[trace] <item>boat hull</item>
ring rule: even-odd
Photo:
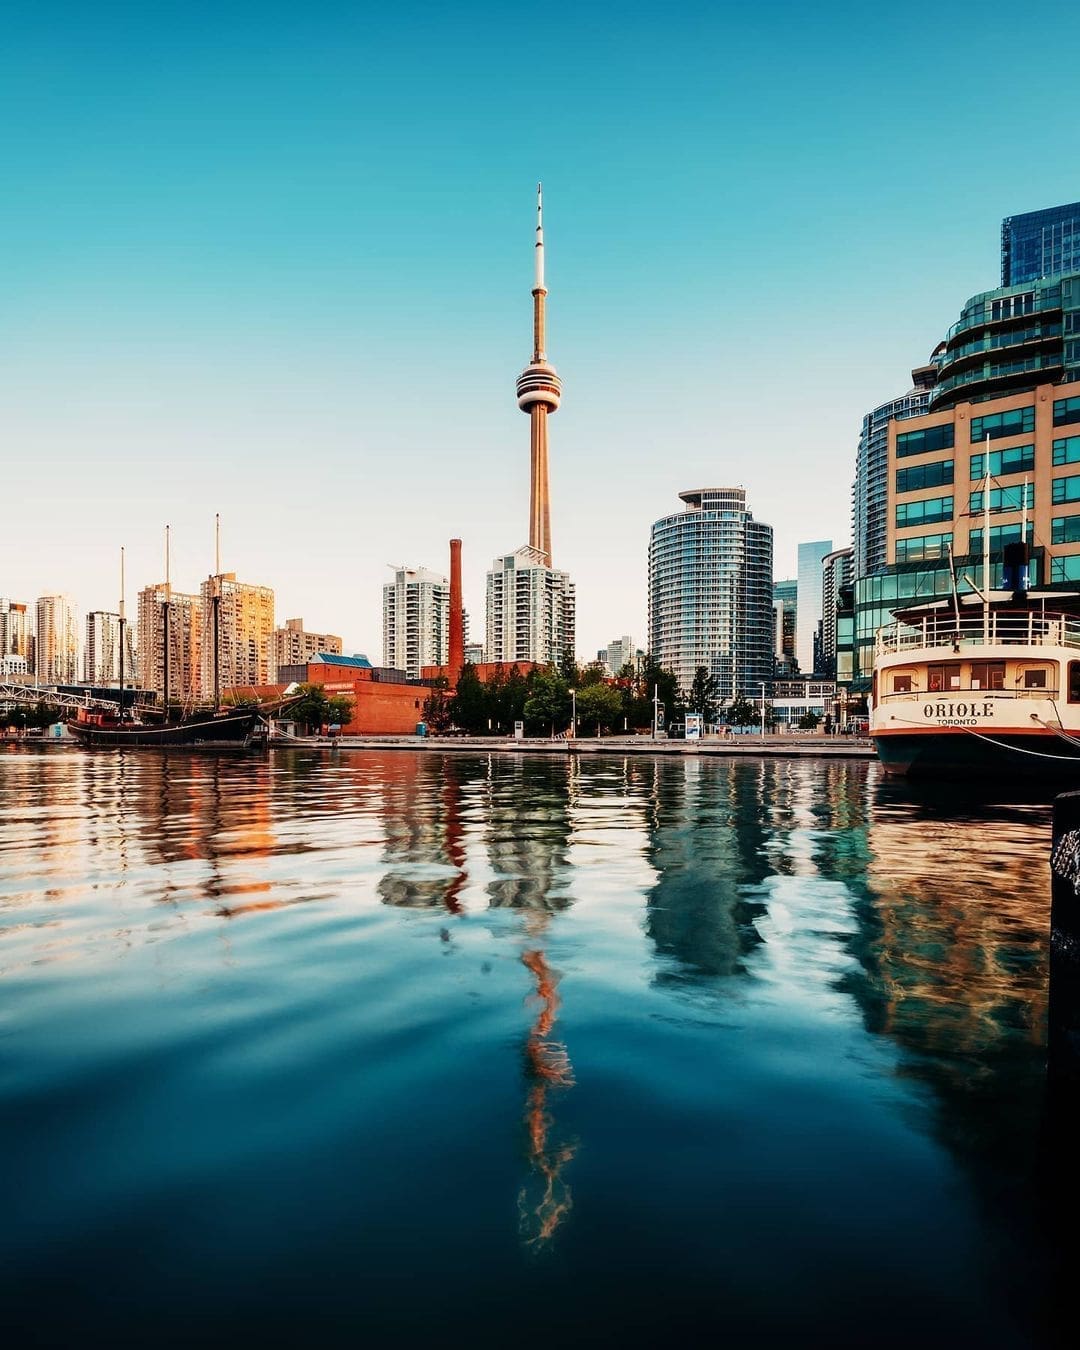
[[[101,727],[74,721],[68,723],[69,732],[83,745],[93,748],[248,748],[258,714],[247,712],[219,717],[197,718],[178,723],[159,726],[135,725]]]
[[[885,772],[890,776],[971,778],[991,773],[1005,778],[1046,779],[1080,782],[1080,745],[1055,734],[994,732],[986,736],[957,731],[893,733],[873,737],[879,759]]]

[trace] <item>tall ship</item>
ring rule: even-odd
[[[165,526],[165,582],[162,618],[164,673],[162,705],[158,708],[130,709],[126,708],[124,666],[126,618],[125,609],[124,552],[121,548],[119,632],[119,709],[82,708],[67,723],[68,731],[82,744],[94,748],[141,747],[167,748],[205,746],[247,748],[270,708],[231,708],[222,706],[220,680],[220,596],[216,593],[212,596],[213,703],[203,707],[188,707],[171,701],[170,642],[171,600],[169,526]],[[217,568],[220,573],[219,518],[215,519]]]
[[[892,623],[877,631],[869,729],[885,772],[896,775],[956,777],[995,775],[1080,780],[1080,592],[1028,591],[1026,547],[1021,544],[1007,547],[1003,580],[1010,589],[959,594],[954,581],[952,595],[894,610]]]

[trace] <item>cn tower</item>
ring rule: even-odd
[[[544,282],[544,245],[542,207],[542,185],[538,183],[535,260],[533,357],[516,382],[518,406],[530,416],[530,507],[529,546],[541,554],[545,565],[551,566],[550,512],[547,423],[549,414],[557,410],[561,395],[561,382],[554,368],[545,357],[545,304],[547,293]]]

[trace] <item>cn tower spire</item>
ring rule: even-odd
[[[542,185],[537,184],[537,215],[535,249],[535,283],[533,289],[533,358],[516,382],[519,407],[530,415],[530,508],[529,545],[543,555],[544,563],[551,566],[550,511],[547,420],[548,414],[558,409],[561,395],[561,382],[554,368],[546,359],[546,301]]]

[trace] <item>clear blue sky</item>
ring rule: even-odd
[[[276,588],[278,619],[297,615],[379,659],[386,562],[444,567],[449,535],[465,540],[465,587],[474,638],[483,638],[483,575],[493,556],[526,541],[528,423],[514,403],[514,379],[529,355],[534,182],[545,180],[550,353],[565,381],[564,405],[551,424],[554,554],[578,582],[580,654],[625,631],[644,641],[648,526],[688,487],[744,483],[756,515],[776,527],[776,577],[792,574],[799,539],[848,540],[855,443],[864,411],[901,391],[970,294],[997,284],[1000,217],[1080,198],[1080,132],[1064,74],[1080,40],[1080,7],[1049,2],[1034,13],[999,3],[690,5],[287,4],[44,3],[11,0],[0,48],[0,437],[0,592],[26,601],[47,590],[69,590],[84,609],[116,606],[116,550],[127,545],[129,592],[159,577],[162,525],[173,524],[175,584],[194,588],[212,566],[213,512],[222,511],[225,568]]]

